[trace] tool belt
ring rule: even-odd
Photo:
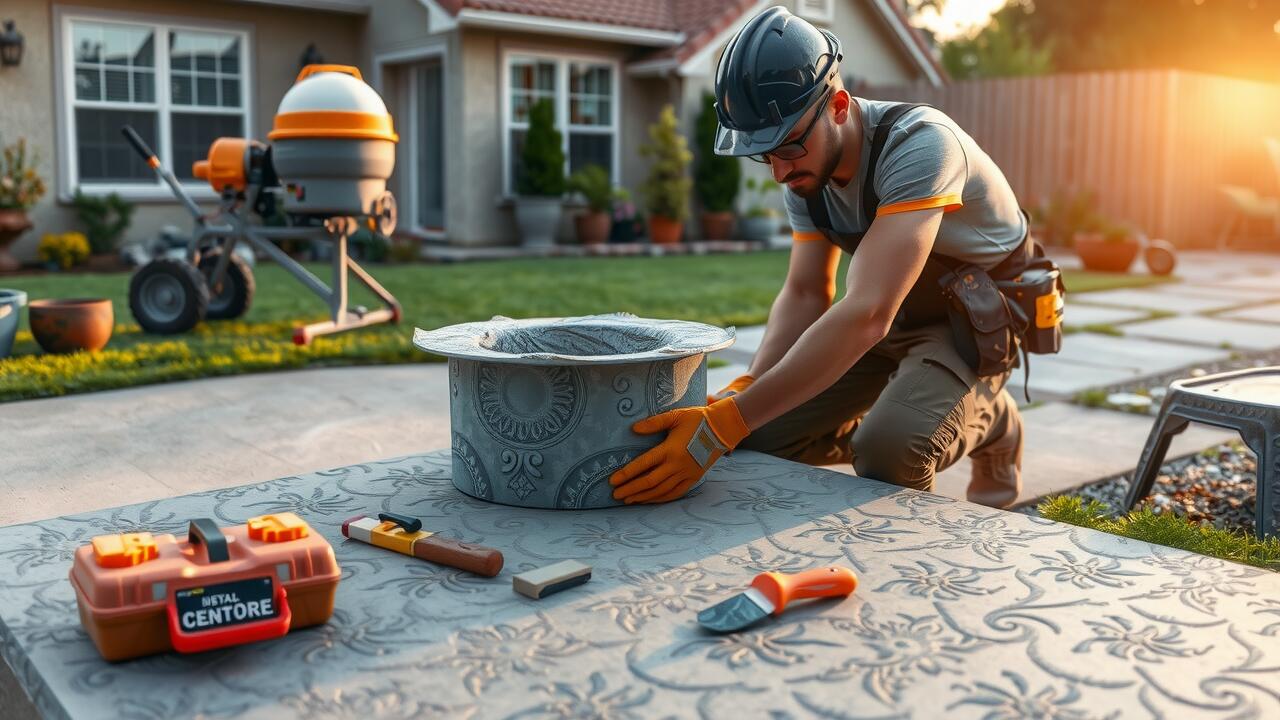
[[[930,254],[919,278],[906,296],[894,324],[906,329],[944,322],[949,323],[958,353],[979,377],[997,375],[1018,366],[1018,353],[1052,354],[1061,351],[1061,321],[1065,289],[1059,269],[1027,231],[1018,247],[990,270],[936,252]],[[874,187],[876,167],[891,128],[904,113],[922,105],[902,103],[888,110],[875,128],[867,172],[862,188],[862,210],[868,228],[880,203]],[[833,229],[824,194],[820,192],[806,200],[811,220],[829,241],[852,255],[866,233],[839,233]],[[1025,227],[1031,225],[1023,212]],[[1029,376],[1029,357],[1026,361]]]

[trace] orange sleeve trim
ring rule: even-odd
[[[825,239],[824,233],[815,230],[813,231],[793,231],[792,235],[793,241],[799,243],[808,242]]]
[[[942,207],[945,212],[951,212],[963,206],[960,196],[955,194],[901,202],[879,207],[876,213],[877,217],[884,215]]]

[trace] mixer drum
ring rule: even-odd
[[[310,65],[302,70],[295,84],[282,99],[269,137],[272,142],[272,164],[285,188],[285,209],[291,213],[330,216],[374,214],[374,203],[386,192],[386,183],[394,168],[396,135],[391,118],[380,96],[362,80],[358,69],[346,66]]]

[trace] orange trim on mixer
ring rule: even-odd
[[[246,188],[246,170],[248,139],[240,138],[221,137],[215,140],[209,148],[207,159],[193,163],[192,172],[195,177],[207,180],[212,188],[220,193],[228,187],[239,192]]]
[[[299,82],[315,73],[326,72],[335,72],[347,74],[352,76],[359,80],[364,81],[358,67],[338,64],[311,64],[302,68],[294,83]]]
[[[270,140],[301,138],[380,139],[398,143],[398,135],[394,132],[391,116],[387,114],[378,114],[355,111],[318,110],[282,113],[275,116],[274,129],[267,134]]]

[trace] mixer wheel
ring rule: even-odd
[[[205,317],[209,319],[233,319],[242,316],[251,305],[255,290],[255,280],[251,269],[246,261],[236,253],[232,253],[220,288],[216,289],[209,284],[223,250],[218,248],[201,254],[198,267],[208,287],[209,300]]]
[[[204,279],[196,268],[184,260],[168,258],[158,258],[146,264],[131,277],[129,288],[129,301],[131,312],[144,331],[160,334],[174,334],[188,331],[204,318],[209,301],[209,291]]]

